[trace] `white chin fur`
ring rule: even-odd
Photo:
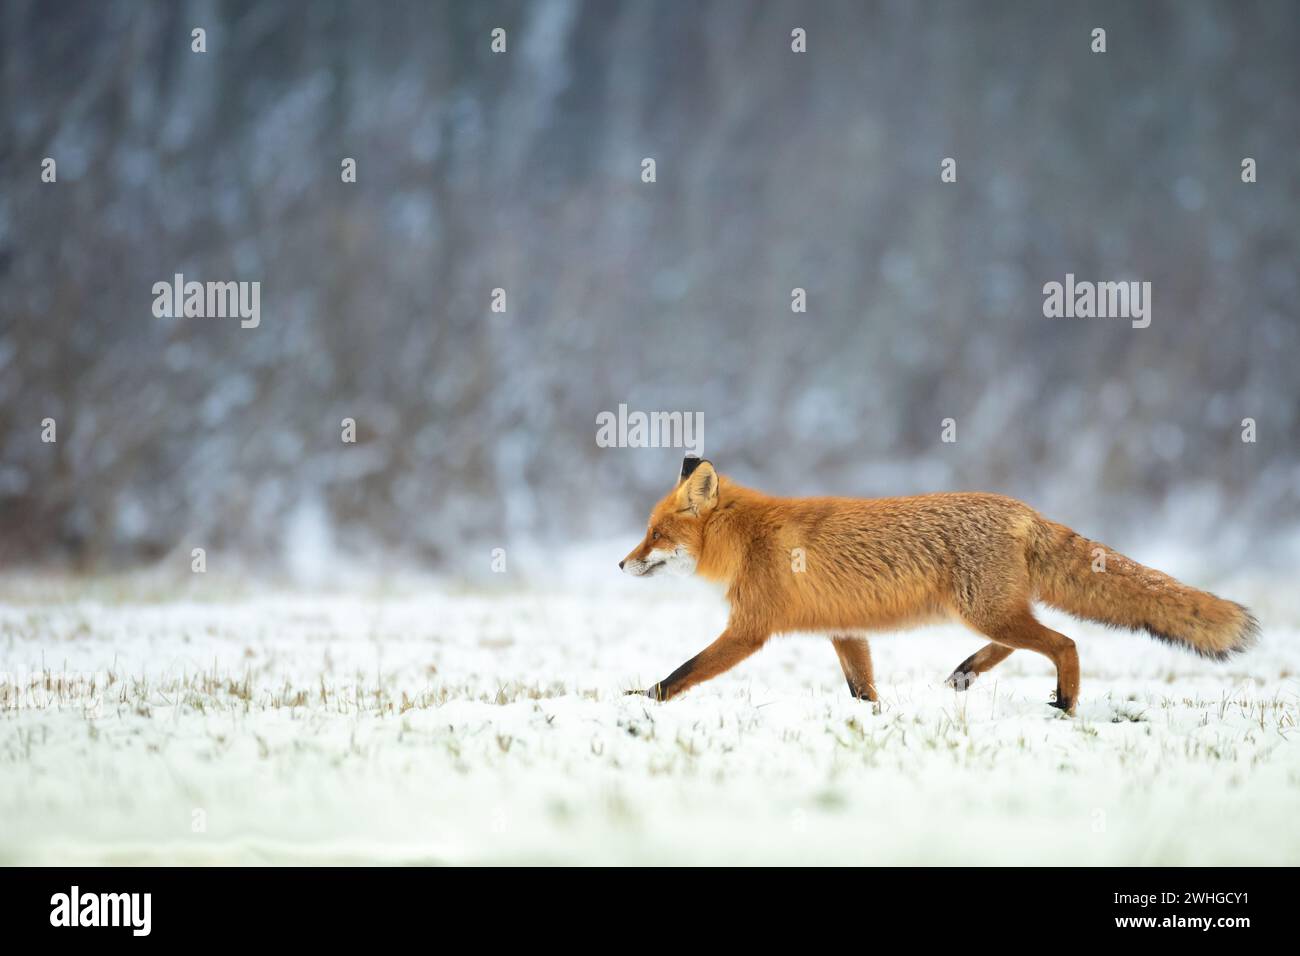
[[[694,573],[697,561],[681,546],[671,550],[661,549],[652,550],[644,561],[627,561],[624,566],[624,572],[636,576],[650,576],[665,572],[680,576],[688,576]]]

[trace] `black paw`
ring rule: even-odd
[[[960,667],[950,675],[945,682],[946,685],[957,691],[962,692],[968,690],[978,675],[973,671],[964,669]]]

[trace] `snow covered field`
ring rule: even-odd
[[[1280,587],[1221,586],[1221,592],[1255,605],[1265,631],[1256,651],[1220,666],[1141,638],[1047,615],[1080,643],[1084,688],[1076,720],[1045,706],[1054,681],[1048,662],[1022,651],[961,696],[941,682],[981,641],[957,626],[878,636],[873,642],[881,707],[850,699],[829,642],[808,635],[778,639],[737,670],[666,705],[624,696],[623,691],[661,678],[717,635],[726,614],[720,596],[692,581],[612,581],[600,591],[418,589],[363,593],[221,593],[195,584],[179,599],[95,581],[52,586],[0,581],[0,670],[10,675],[0,716],[0,863],[196,863],[788,862],[792,863],[1293,864],[1300,862],[1300,617]],[[60,696],[56,679],[68,673],[100,673],[102,700],[75,684]]]

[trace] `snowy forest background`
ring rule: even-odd
[[[1003,491],[1122,549],[1156,536],[1201,546],[1215,562],[1295,558],[1300,480],[1300,332],[1296,265],[1300,260],[1300,8],[1291,3],[547,2],[492,3],[4,2],[0,7],[0,563],[125,568],[188,555],[193,545],[275,565],[296,545],[463,573],[473,546],[637,536],[649,505],[674,479],[679,450],[597,448],[595,415],[626,405],[705,413],[705,453],[732,476],[776,493],[900,494],[959,488]],[[234,319],[155,319],[151,286],[180,272],[193,279],[262,281],[262,325],[247,331]],[[1043,318],[1041,287],[1070,273],[1089,280],[1147,280],[1153,284],[1153,323]],[[208,30],[208,53],[190,53],[192,27]],[[791,288],[808,289],[808,313],[791,313]],[[958,183],[940,183],[939,162],[957,158]],[[790,52],[791,28],[807,29],[808,53]],[[508,290],[508,312],[489,312],[492,288]],[[508,30],[508,54],[489,51],[494,27]],[[58,160],[57,184],[39,181],[44,156]],[[340,442],[342,418],[358,421],[358,444]],[[340,182],[342,158],[357,159],[358,183]],[[1089,33],[1105,27],[1109,52],[1091,53]],[[1241,183],[1244,156],[1258,161],[1258,184]],[[958,442],[940,442],[941,420],[957,419]],[[657,160],[657,183],[640,182],[642,158]],[[1240,441],[1244,417],[1257,420],[1257,443]],[[41,443],[45,417],[58,421],[58,442]]]

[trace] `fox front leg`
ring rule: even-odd
[[[845,636],[830,638],[840,662],[850,692],[854,698],[874,702],[878,700],[869,646],[868,642],[864,639]]]
[[[709,646],[676,669],[666,678],[646,690],[628,692],[646,696],[658,701],[667,701],[696,685],[725,672],[751,655],[763,646],[769,636],[728,629]]]

